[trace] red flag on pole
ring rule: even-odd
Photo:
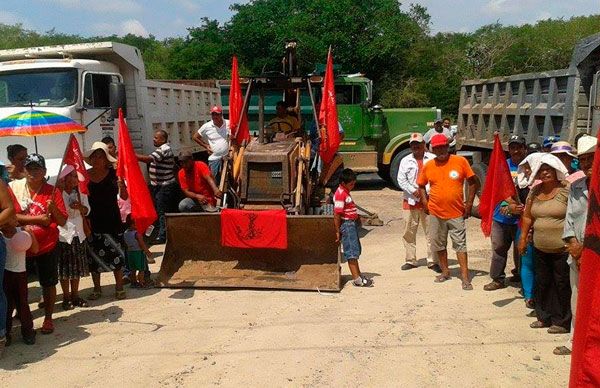
[[[249,141],[250,137],[248,122],[246,113],[242,112],[244,99],[243,97],[239,80],[238,69],[238,63],[237,58],[235,55],[232,62],[231,83],[229,101],[229,127],[232,134],[232,139],[240,146],[244,140]]]
[[[121,109],[119,109],[119,125],[118,148],[119,152],[117,166],[117,175],[126,182],[128,191],[130,195],[131,209],[131,216],[135,224],[137,232],[141,234],[157,219],[157,214],[149,191],[138,163],[130,136],[128,128]]]
[[[508,198],[516,195],[516,190],[505,156],[498,134],[495,134],[494,145],[485,182],[480,199],[479,211],[481,216],[481,228],[485,236],[489,238],[491,231],[493,214],[496,207],[500,202]]]
[[[597,147],[595,153],[592,174],[588,189],[589,195],[589,203],[586,227],[584,238],[584,249],[582,253],[580,264],[578,292],[575,325],[571,360],[570,387],[600,387],[600,132],[599,130]]]
[[[328,53],[322,96],[319,115],[320,137],[320,141],[319,152],[322,159],[325,164],[331,163],[339,147],[341,140],[339,129],[334,82],[333,62],[331,48],[330,46]]]
[[[79,144],[74,134],[71,134],[66,149],[63,160],[63,166],[69,165],[73,166],[78,175],[79,185],[79,192],[83,194],[89,194],[88,189],[89,177],[87,171],[85,167],[83,155],[80,148]]]

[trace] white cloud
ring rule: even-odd
[[[8,11],[0,10],[0,24],[14,25],[14,24],[18,23],[22,24],[25,28],[30,28],[30,23],[27,19],[16,13],[11,11]]]
[[[131,34],[139,36],[148,37],[149,33],[140,21],[136,19],[130,19],[117,23],[110,23],[104,22],[100,23],[96,23],[91,26],[93,33],[99,35],[116,35],[121,36]]]
[[[540,9],[543,3],[539,0],[489,0],[481,9],[483,14],[500,16],[498,15],[521,15],[536,9]]]
[[[66,8],[87,10],[94,12],[104,12],[128,14],[142,11],[142,6],[134,0],[102,0],[98,1],[92,0],[93,1],[73,0],[49,0]]]
[[[552,14],[551,13],[547,11],[543,11],[536,17],[536,21],[545,20],[552,18]]]
[[[131,34],[146,37],[150,36],[148,32],[141,22],[136,19],[130,19],[121,23],[121,34],[124,35]]]

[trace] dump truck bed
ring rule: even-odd
[[[335,236],[332,216],[287,216],[288,234],[288,250],[264,249],[240,249],[221,246],[221,222],[219,214],[185,213],[187,214],[167,214],[167,241],[159,275],[164,287],[185,288],[189,287],[204,288],[260,288],[302,290],[341,291],[340,256],[339,246],[335,241]]]

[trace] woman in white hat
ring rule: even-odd
[[[570,270],[571,299],[570,303],[572,315],[571,330],[571,334],[569,340],[565,346],[559,346],[554,349],[553,353],[557,355],[567,355],[571,353],[572,342],[578,292],[580,258],[583,250],[583,242],[587,218],[589,199],[589,184],[592,174],[593,161],[597,146],[597,138],[587,135],[579,138],[577,150],[579,158],[579,165],[584,177],[572,183],[569,194],[564,230],[562,236],[569,254],[568,262]]]
[[[123,247],[123,235],[124,229],[121,219],[117,199],[117,195],[126,200],[128,195],[123,181],[118,179],[115,171],[112,167],[116,160],[109,152],[106,144],[101,142],[95,142],[86,153],[86,162],[92,166],[88,171],[90,179],[88,186],[90,210],[89,218],[92,232],[89,239],[90,268],[95,289],[87,298],[93,301],[101,297],[100,272],[113,272],[115,279],[115,299],[124,299],[126,295],[123,286],[123,279],[122,268],[125,261],[125,255]]]
[[[562,162],[555,156],[551,154],[545,154],[539,159],[539,164],[532,172],[530,183],[536,179],[541,182],[532,188],[527,199],[522,221],[522,228],[519,243],[519,251],[521,255],[526,254],[527,237],[531,229],[533,229],[534,262],[536,286],[534,292],[535,308],[537,319],[529,326],[533,328],[548,328],[548,332],[552,334],[560,334],[569,332],[571,318],[570,303],[571,291],[569,281],[569,268],[567,262],[567,253],[561,238],[563,232],[569,189],[569,184],[565,180],[567,171]]]

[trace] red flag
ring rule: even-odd
[[[130,136],[128,128],[121,109],[119,109],[119,128],[118,145],[119,153],[117,165],[117,175],[126,182],[128,191],[130,195],[131,209],[131,215],[138,233],[143,234],[146,230],[157,218],[157,214],[149,191],[138,163]]]
[[[244,99],[242,95],[238,72],[238,65],[237,58],[235,55],[233,58],[231,76],[231,83],[229,101],[229,127],[232,134],[232,139],[234,139],[238,145],[241,145],[244,140],[249,141],[250,137],[248,122],[246,113],[242,112]],[[237,127],[241,119],[238,129]]]
[[[75,136],[71,134],[67,145],[63,160],[63,166],[69,165],[73,166],[78,175],[79,185],[78,184],[80,193],[85,194],[89,194],[88,189],[89,177],[86,169],[84,163],[84,159],[78,142]]]
[[[336,103],[336,97],[334,85],[333,60],[330,47],[328,54],[321,102],[319,115],[320,137],[320,141],[319,152],[322,159],[325,164],[331,163],[339,147],[341,140],[339,132],[339,127]]]
[[[600,132],[599,130],[597,147],[595,153],[592,174],[588,189],[589,195],[589,203],[586,227],[584,238],[584,249],[582,253],[580,264],[577,307],[571,360],[570,387],[600,387],[600,237]]]
[[[494,147],[491,156],[485,183],[480,200],[479,210],[481,217],[481,229],[486,237],[490,237],[493,214],[496,207],[500,202],[508,198],[516,195],[515,185],[512,178],[498,134],[495,134]]]
[[[287,236],[287,225],[286,210],[280,210],[249,211],[233,209],[223,209],[221,213],[221,246],[241,248],[262,248],[287,249],[288,245]]]

